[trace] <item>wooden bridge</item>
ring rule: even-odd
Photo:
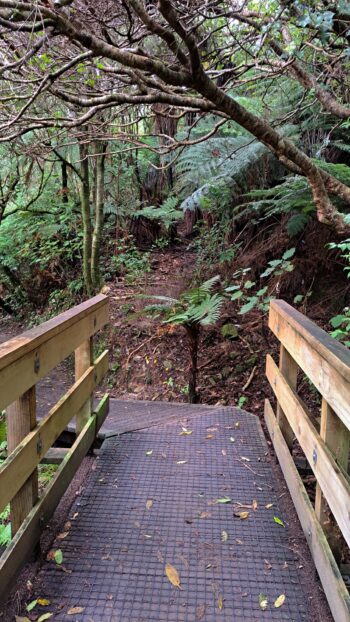
[[[258,418],[234,407],[215,407],[109,400],[107,395],[96,405],[92,394],[109,368],[107,351],[94,358],[93,337],[108,321],[108,300],[101,295],[0,346],[0,409],[7,409],[9,456],[0,469],[0,513],[10,502],[13,539],[0,558],[0,594],[5,600],[17,573],[38,544],[42,532],[82,460],[99,436],[103,442],[83,492],[71,507],[64,532],[58,533],[49,555],[34,583],[35,617],[62,621],[111,622],[226,620],[241,622],[266,620],[311,621],[314,617],[301,562],[290,542],[289,517],[284,495],[280,496],[273,462]],[[338,564],[341,547],[350,543],[350,489],[348,471],[350,415],[350,352],[282,300],[271,303],[269,326],[281,343],[279,367],[268,355],[267,375],[277,401],[276,417],[268,400],[265,404],[265,420],[335,622],[350,622],[350,598]],[[45,416],[37,422],[35,385],[71,353],[75,353],[75,383]],[[37,467],[72,420],[76,430],[76,440],[65,453],[55,475],[39,498]],[[316,422],[297,393],[298,369],[307,376],[322,396],[321,422]],[[315,507],[311,504],[290,452],[293,443],[298,442],[317,480]]]

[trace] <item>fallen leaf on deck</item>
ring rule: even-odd
[[[272,565],[270,564],[268,560],[265,559],[264,561],[265,565],[265,569],[267,570],[271,570],[272,569]]]
[[[235,438],[231,436],[230,439],[230,440],[233,444],[235,442]]]
[[[240,422],[236,422],[235,424],[235,428],[238,428],[236,429],[240,428]]]
[[[285,527],[285,526],[282,520],[279,518],[275,516],[274,517],[274,522],[283,527]]]
[[[59,534],[58,533],[57,539],[62,540],[66,538],[67,537],[69,532],[67,531],[63,532]]]
[[[180,577],[175,567],[168,563],[167,563],[165,567],[165,572],[168,579],[173,586],[178,588],[181,589],[180,581]]]
[[[38,598],[37,601],[38,604],[42,606],[46,606],[50,605],[50,600],[43,598]]]
[[[275,600],[274,607],[277,608],[281,607],[284,603],[286,598],[285,594],[282,594]]]
[[[234,512],[234,516],[243,520],[247,519],[249,516],[249,512],[247,511],[243,511],[239,512]]]
[[[239,545],[243,545],[245,543],[241,540],[236,538],[235,540],[237,544],[238,543]]]
[[[226,496],[221,498],[220,498],[216,500],[216,503],[225,504],[231,503],[232,502],[231,498],[230,498]]]
[[[207,431],[208,433],[215,432],[219,429],[216,427],[209,427],[208,429],[207,427]]]
[[[67,530],[68,532],[71,527],[71,522],[69,521],[67,521],[64,526],[64,531],[66,532]]]
[[[151,509],[151,508],[153,504],[153,500],[149,499],[148,501],[147,499],[146,506],[147,509]]]
[[[196,611],[196,618],[197,620],[201,620],[203,619],[205,614],[205,610],[206,608],[204,604],[201,604],[197,606]]]
[[[258,503],[256,499],[254,499],[252,503],[252,508],[255,512],[258,507]]]
[[[151,456],[153,454],[153,450],[150,450],[146,451],[146,456]]]
[[[205,518],[209,518],[211,517],[211,513],[207,511],[204,511],[199,514],[199,518],[203,519]]]
[[[273,503],[269,503],[264,507],[267,509],[269,509],[273,507]]]
[[[152,537],[152,535],[146,534],[144,534],[144,537],[147,539],[151,539]]]
[[[37,622],[44,622],[53,616],[53,613],[45,613],[38,618]]]
[[[222,610],[223,606],[223,598],[221,594],[220,594],[218,598],[217,605],[218,605],[218,609],[221,610]]]
[[[67,612],[68,615],[73,615],[78,614],[83,612],[85,608],[77,606],[75,607],[70,608]]]
[[[59,549],[57,549],[54,553],[54,559],[57,565],[58,563],[58,565],[62,564],[63,560],[63,554],[61,550]]]
[[[186,429],[188,428],[182,427],[182,432],[181,430],[180,435],[184,436],[188,436],[192,434],[193,431],[191,430]]]
[[[264,594],[260,593],[259,598],[259,605],[260,607],[263,611],[266,610],[268,604],[268,600],[266,596]]]
[[[211,439],[215,437],[213,436],[215,435],[209,434],[205,437],[208,439]]]
[[[250,462],[250,459],[244,456],[241,456],[241,460],[248,462]]]
[[[36,600],[31,601],[26,607],[26,611],[28,612],[32,611],[37,604],[38,602],[37,598]]]
[[[180,465],[185,464],[189,461],[186,460],[180,460],[176,462],[176,463]]]
[[[15,616],[15,622],[31,622],[28,617]]]
[[[221,540],[222,542],[226,542],[228,539],[228,534],[224,529],[221,533]]]
[[[221,452],[224,457],[226,457],[227,453],[225,449],[222,449]]]

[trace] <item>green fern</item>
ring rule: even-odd
[[[135,216],[142,216],[154,220],[161,221],[167,230],[174,224],[183,218],[183,212],[178,209],[178,198],[173,196],[169,196],[163,203],[161,206],[147,206],[139,210],[135,214]]]

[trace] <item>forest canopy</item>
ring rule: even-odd
[[[348,82],[350,55],[350,3],[346,1],[224,1],[116,0],[82,2],[78,0],[0,1],[0,68],[1,82],[0,143],[5,165],[1,177],[0,220],[33,211],[54,210],[59,198],[73,214],[79,207],[83,226],[83,257],[85,288],[89,294],[100,286],[99,264],[101,237],[106,214],[130,209],[130,198],[137,215],[145,208],[144,217],[164,217],[170,226],[178,217],[177,208],[194,209],[219,194],[223,202],[255,188],[247,179],[247,170],[258,176],[257,190],[288,175],[303,198],[303,209],[295,203],[299,225],[312,215],[339,235],[347,234],[350,187],[347,163],[350,108]],[[49,209],[44,193],[58,183],[58,169],[62,179]],[[128,186],[127,176],[139,185],[137,200]],[[263,196],[259,207],[271,206],[271,198]]]

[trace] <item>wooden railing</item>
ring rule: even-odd
[[[273,300],[270,305],[269,326],[280,342],[279,368],[269,354],[267,358],[266,372],[277,401],[276,417],[269,401],[265,400],[265,419],[281,466],[308,542],[333,615],[336,622],[350,622],[350,597],[337,564],[340,560],[342,538],[350,546],[350,480],[348,474],[350,427],[350,351],[330,336],[311,321],[282,300]],[[315,508],[311,503],[290,452],[295,436],[317,480]],[[297,393],[297,376],[300,368],[322,396],[322,402],[319,425]]]
[[[108,322],[108,300],[104,295],[99,295],[25,333],[0,345],[0,410],[6,408],[7,418],[8,457],[0,469],[0,512],[10,503],[11,514],[12,540],[0,558],[0,596],[4,593],[12,578],[38,543],[41,530],[53,512],[87,452],[92,445],[98,431],[108,412],[108,396],[103,397],[94,412],[93,407],[93,391],[108,370],[108,351],[103,352],[94,362],[93,357],[93,335]],[[35,385],[56,366],[75,351],[75,383],[48,413],[44,418],[37,422]],[[66,453],[54,477],[39,498],[38,493],[38,465],[73,417],[76,417],[76,439],[73,445]]]

